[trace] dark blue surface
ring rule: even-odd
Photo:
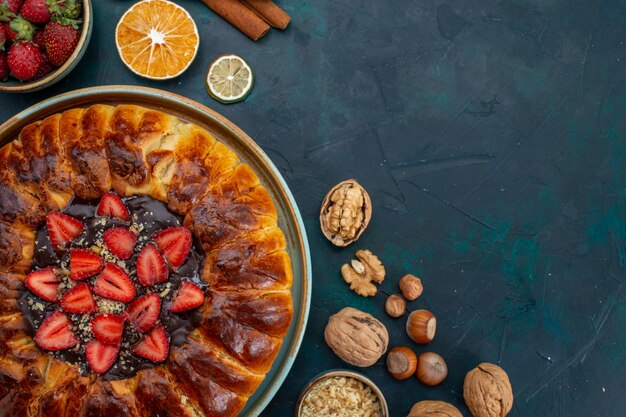
[[[343,366],[324,344],[323,331],[328,316],[348,305],[369,311],[387,323],[392,345],[405,344],[423,352],[404,335],[404,319],[389,320],[383,311],[384,294],[366,300],[349,292],[338,271],[357,248],[367,248],[378,254],[389,272],[381,289],[392,294],[401,275],[410,271],[423,277],[425,295],[410,306],[430,308],[439,320],[437,338],[429,348],[446,357],[451,375],[440,388],[425,388],[415,380],[396,382],[386,373],[383,362],[362,371],[376,381],[389,399],[392,417],[405,416],[413,403],[426,398],[454,402],[469,416],[461,400],[464,373],[482,361],[500,363],[509,373],[516,397],[512,416],[617,416],[625,414],[626,312],[624,287],[626,250],[626,47],[626,2],[618,0],[478,1],[470,0],[357,0],[281,1],[294,21],[285,33],[273,31],[259,43],[251,42],[197,1],[180,1],[192,13],[201,31],[201,50],[189,71],[172,82],[151,82],[132,75],[121,63],[114,47],[114,25],[132,1],[94,0],[96,23],[90,48],[80,65],[61,84],[33,95],[0,95],[1,121],[48,96],[78,88],[108,84],[137,84],[170,90],[207,104],[239,125],[263,147],[284,175],[301,208],[310,237],[314,274],[313,305],[305,341],[291,374],[263,416],[291,416],[299,392],[309,379],[322,370]],[[370,191],[374,206],[373,221],[359,242],[345,250],[332,247],[320,233],[317,219],[320,201],[331,185],[354,176]],[[204,75],[210,62],[224,52],[245,56],[257,76],[254,90],[245,102],[225,107],[212,100],[204,90]]]

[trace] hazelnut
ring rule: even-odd
[[[417,377],[419,381],[426,385],[431,386],[439,385],[447,377],[448,371],[446,362],[441,356],[433,352],[424,352],[419,355],[417,359]]]
[[[400,291],[406,300],[413,301],[420,297],[423,291],[423,286],[421,280],[417,277],[411,274],[407,274],[400,279],[399,283]]]
[[[415,353],[411,349],[401,346],[392,349],[387,356],[386,362],[388,370],[395,379],[402,380],[407,379],[415,373],[417,364],[417,358]]]
[[[416,342],[421,344],[425,344],[430,342],[434,339],[436,331],[436,318],[429,310],[415,310],[409,314],[406,325],[406,331],[409,337]]]
[[[387,298],[385,305],[385,309],[388,315],[392,317],[397,318],[401,316],[405,313],[406,309],[406,303],[404,299],[400,296],[395,293]]]

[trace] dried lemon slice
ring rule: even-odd
[[[210,95],[217,100],[223,103],[234,103],[242,100],[248,95],[252,88],[254,80],[252,70],[242,58],[236,55],[222,55],[210,65],[208,70],[206,82],[207,89]]]
[[[127,67],[136,74],[147,78],[161,80],[173,78],[183,73],[192,63],[197,53],[199,45],[199,37],[197,28],[189,13],[183,8],[176,4],[166,0],[143,0],[132,6],[121,18],[116,29],[116,44],[120,57]]]

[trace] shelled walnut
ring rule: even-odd
[[[355,253],[358,260],[352,260],[350,264],[344,264],[341,269],[341,273],[346,283],[348,283],[353,291],[362,296],[367,297],[376,295],[377,291],[376,286],[371,282],[382,283],[385,277],[385,269],[378,257],[368,250],[360,250]]]
[[[353,308],[347,307],[330,317],[324,333],[326,342],[336,355],[349,364],[361,367],[372,366],[386,352],[389,339],[388,331],[383,324],[371,315]]]
[[[415,404],[410,411],[408,417],[463,417],[461,413],[457,408],[450,404],[442,401],[422,401]]]
[[[337,246],[345,247],[358,239],[367,227],[372,215],[372,206],[370,198],[368,194],[362,186],[354,179],[349,179],[338,184],[331,189],[326,196],[323,201],[320,214],[321,229],[327,239]]]
[[[513,398],[512,388],[508,376],[504,370],[496,365],[488,363],[482,363],[466,374],[464,385],[464,399],[470,411],[474,417],[504,417],[512,410]]]

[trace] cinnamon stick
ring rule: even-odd
[[[254,41],[256,41],[266,34],[269,30],[270,26],[254,12],[239,0],[200,0],[206,5]]]
[[[290,21],[290,16],[271,0],[241,0],[246,4],[271,26],[278,29],[284,30],[288,25]]]

